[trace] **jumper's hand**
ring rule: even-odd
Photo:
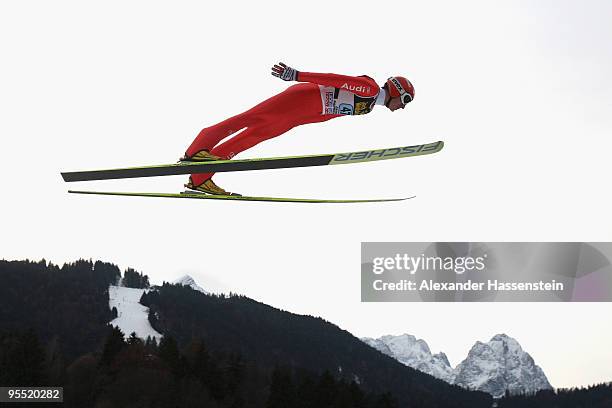
[[[297,70],[288,66],[281,62],[276,64],[272,67],[272,75],[273,75],[283,80],[288,81],[297,81],[298,72]]]

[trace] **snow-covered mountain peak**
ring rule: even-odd
[[[395,336],[388,335],[380,338],[394,353],[405,357],[426,355],[427,356],[431,356],[431,352],[428,345],[424,340],[415,338],[415,336],[407,334],[401,334],[403,335]]]
[[[451,366],[449,361],[448,358],[445,353],[441,352],[440,352],[433,355],[433,358],[439,360],[445,365],[450,367]]]
[[[515,354],[523,351],[519,343],[514,339],[504,334],[497,334],[489,341],[488,345],[494,349],[499,353],[511,353]]]
[[[190,287],[195,290],[201,292],[205,294],[208,294],[208,292],[198,285],[194,279],[190,276],[189,275],[185,275],[172,282],[175,284],[179,284],[183,286],[187,286]]]
[[[516,342],[516,340],[504,333],[502,333],[494,335],[490,341],[512,341]]]
[[[496,397],[501,397],[507,391],[514,394],[519,393],[534,393],[539,390],[552,388],[541,368],[536,365],[532,357],[522,349],[518,341],[504,334],[497,334],[487,343],[476,342],[468,354],[467,358],[456,367],[454,383],[463,387],[487,392]]]
[[[496,397],[502,396],[507,390],[513,393],[534,393],[539,390],[552,388],[541,368],[536,365],[532,357],[522,349],[518,341],[505,334],[497,334],[487,343],[477,341],[470,350],[466,359],[453,370],[446,355],[442,352],[432,355],[426,342],[411,335],[404,334],[399,336],[383,336],[377,339],[366,338],[362,339],[365,343],[394,358],[404,364],[429,374],[452,384],[456,384],[466,388],[487,392]]]
[[[451,383],[453,376],[453,371],[444,352],[432,355],[430,348],[425,341],[408,334],[403,334],[397,336],[389,335],[383,336],[377,339],[367,338],[362,339],[365,343],[394,358],[404,364],[421,371]]]

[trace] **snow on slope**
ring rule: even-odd
[[[159,343],[162,335],[153,329],[148,320],[148,308],[140,304],[139,301],[142,295],[147,290],[115,286],[109,286],[109,308],[117,307],[118,317],[110,322],[111,325],[119,327],[127,338],[134,331],[139,338],[146,339],[148,336],[155,337]]]

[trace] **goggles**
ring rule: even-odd
[[[401,84],[399,80],[394,77],[391,77],[387,80],[389,81],[393,84],[399,93],[399,97],[401,101],[404,106],[410,102],[411,102],[413,98],[412,97],[404,88]]]

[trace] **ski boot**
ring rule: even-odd
[[[211,195],[237,196],[242,196],[240,194],[229,192],[220,187],[213,182],[211,178],[206,180],[201,184],[197,186],[194,185],[190,176],[188,183],[183,186],[194,192],[203,193]],[[192,193],[192,191],[185,191],[186,194]]]
[[[179,162],[196,162],[207,161],[226,160],[223,158],[212,154],[208,151],[206,150],[202,150],[193,155],[194,156],[189,157],[185,155],[179,159]]]

